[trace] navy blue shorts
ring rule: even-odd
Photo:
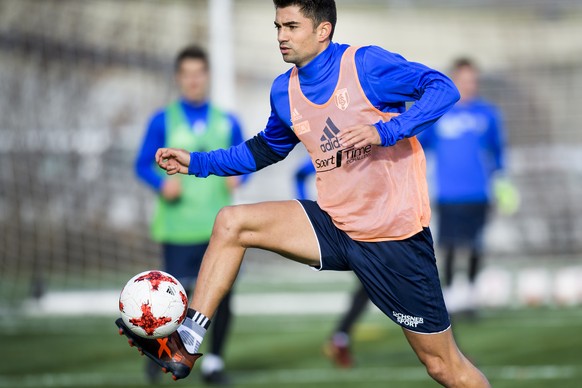
[[[439,246],[467,246],[481,251],[482,247],[483,232],[487,217],[489,206],[487,202],[480,202],[476,203],[438,203],[437,208],[439,217],[438,242]]]
[[[336,227],[328,214],[321,209],[315,201],[299,200],[311,222],[318,240],[321,258],[320,270],[353,271],[364,286],[370,299],[381,311],[398,324],[411,331],[422,333],[438,333],[450,328],[450,322],[443,298],[437,269],[432,237],[428,227],[406,240],[377,242],[364,242],[352,240],[347,234]]]
[[[171,244],[163,244],[164,270],[178,279],[185,289],[189,292],[195,281],[198,275],[203,257],[208,246],[208,243],[185,245]]]

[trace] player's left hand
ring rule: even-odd
[[[161,148],[156,151],[155,159],[156,163],[163,169],[166,170],[167,175],[173,175],[178,173],[183,174],[188,174],[188,169],[190,162],[190,154],[187,150],[172,148]]]
[[[345,128],[340,131],[338,135],[341,146],[348,148],[351,147],[359,148],[371,145],[381,145],[381,138],[375,126],[371,125],[358,125],[346,128]]]

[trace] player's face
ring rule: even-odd
[[[478,91],[478,74],[476,70],[470,67],[465,66],[455,71],[452,78],[459,91],[461,95],[461,100],[471,100],[477,95]]]
[[[199,59],[185,59],[182,62],[176,74],[176,80],[182,96],[188,101],[197,102],[202,102],[206,100],[209,80],[208,70],[204,61]]]
[[[283,8],[276,8],[275,26],[277,30],[277,37],[279,44],[279,48],[285,62],[294,64],[300,67],[305,65],[326,48],[329,42],[327,38],[329,34],[329,23],[322,23],[318,26],[314,28],[313,21],[302,14],[298,6],[291,6]]]

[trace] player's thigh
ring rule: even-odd
[[[246,248],[259,248],[275,252],[293,260],[309,265],[318,266],[320,262],[319,245],[312,226],[302,206],[296,201],[280,201],[276,202],[265,202],[254,204],[233,206],[222,209],[217,219],[215,228],[227,229],[229,233],[234,233],[238,243]],[[220,229],[214,231],[220,234]]]

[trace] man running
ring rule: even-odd
[[[408,341],[432,378],[447,387],[488,387],[488,381],[459,351],[454,341],[439,282],[429,225],[430,213],[423,151],[415,135],[432,124],[458,100],[459,94],[450,80],[440,73],[374,46],[358,48],[331,42],[337,17],[334,0],[274,0],[276,12],[275,23],[280,50],[284,61],[296,65],[274,81],[271,92],[271,113],[266,129],[238,147],[204,153],[164,148],[156,152],[156,162],[171,175],[179,173],[205,177],[209,175],[235,175],[253,172],[284,159],[300,140],[305,146],[317,171],[318,200],[269,202],[223,208],[216,218],[209,246],[204,257],[187,320],[165,342],[171,349],[171,357],[164,353],[158,358],[158,348],[137,337],[133,341],[178,378],[186,376],[198,356],[197,349],[222,298],[230,289],[237,275],[246,249],[250,247],[265,249],[320,270],[353,270],[365,287],[372,301],[391,319],[401,326]],[[404,102],[415,100],[415,104],[406,112]]]

